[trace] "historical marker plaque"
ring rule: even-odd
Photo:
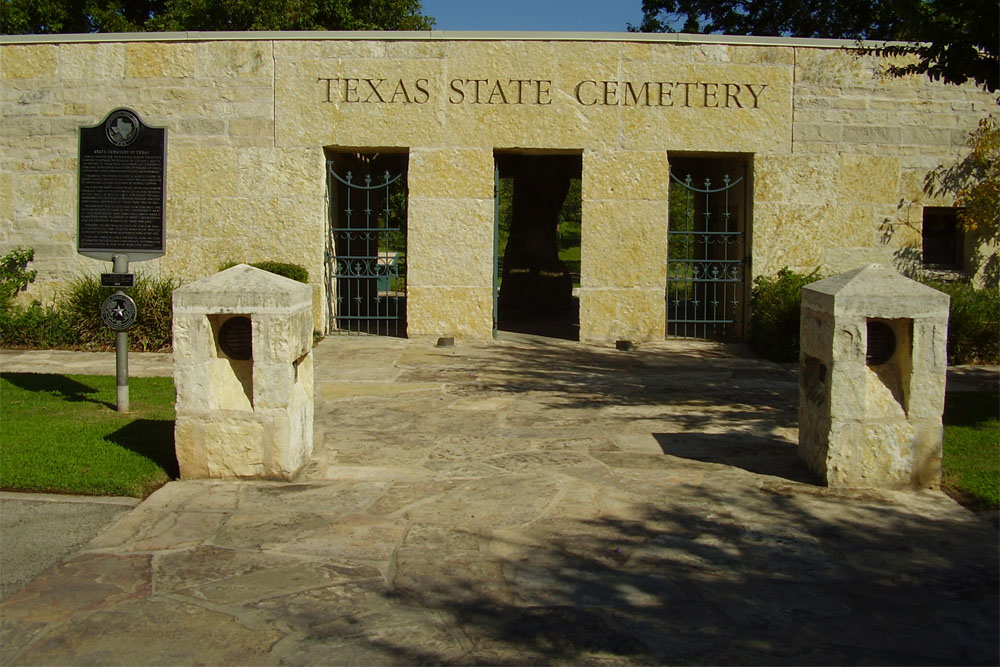
[[[162,256],[165,252],[164,197],[165,193],[166,129],[146,126],[135,111],[124,108],[113,110],[98,126],[80,128],[79,177],[78,252],[94,259],[111,260],[116,255],[127,255],[130,261],[141,261]]]

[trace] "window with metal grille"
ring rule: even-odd
[[[925,207],[923,211],[922,232],[922,262],[925,267],[954,270],[962,270],[964,266],[964,237],[958,219],[960,209],[948,207]]]

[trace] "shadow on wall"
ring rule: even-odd
[[[1000,284],[1000,254],[997,250],[1000,246],[1000,237],[991,240],[967,241],[966,248],[968,253],[965,259],[965,269],[957,272],[973,278],[973,284],[982,287],[997,288]],[[919,280],[926,274],[926,268],[923,263],[923,251],[920,246],[909,245],[896,249],[893,253],[894,268],[903,275],[915,280]]]
[[[911,245],[902,247],[897,249],[893,252],[894,266],[895,270],[901,274],[912,279],[917,279],[921,274],[923,267],[923,256],[922,249],[918,246]]]

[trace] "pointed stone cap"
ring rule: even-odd
[[[300,307],[312,308],[312,289],[307,285],[285,277],[244,264],[240,264],[179,288],[173,292],[173,303],[175,310],[194,309],[217,313],[259,313],[296,310]]]
[[[880,317],[885,318],[937,316],[942,313],[947,318],[950,297],[946,294],[908,278],[891,269],[879,264],[870,264],[808,285],[803,288],[803,306],[843,314],[851,313],[868,317]]]

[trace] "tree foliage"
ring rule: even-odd
[[[888,67],[891,75],[925,74],[933,79],[958,84],[971,80],[992,93],[998,90],[1000,75],[1000,2],[996,0],[643,0],[643,21],[636,30],[644,32],[666,32],[711,33],[830,38],[882,41],[890,40],[911,42],[907,44],[888,44],[868,50],[880,56],[912,56],[914,62]]]
[[[27,34],[164,31],[336,30],[430,30],[435,20],[422,14],[421,0],[0,0],[0,31],[4,34]]]

